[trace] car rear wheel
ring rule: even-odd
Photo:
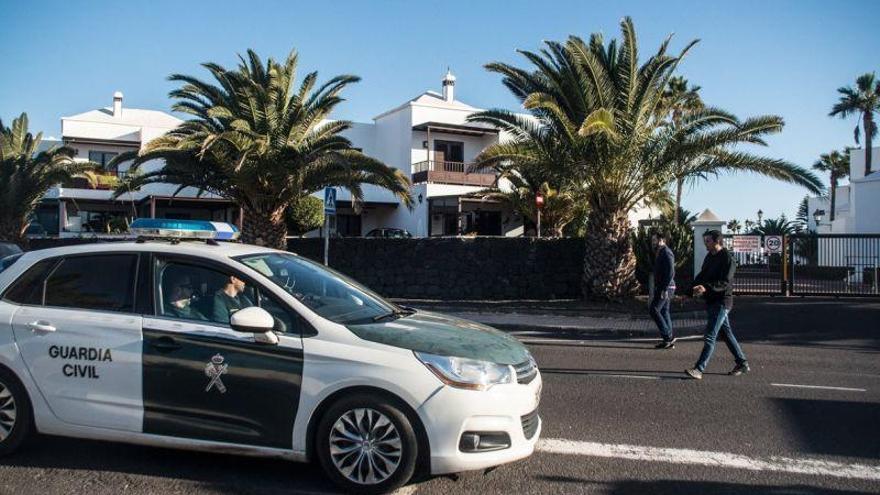
[[[320,421],[316,437],[316,452],[323,468],[331,479],[348,492],[359,493],[382,493],[396,489],[409,481],[415,471],[418,449],[417,438],[409,420],[399,408],[376,397],[363,394],[356,394],[336,402],[328,409]]]
[[[29,435],[31,430],[31,414],[30,403],[23,387],[17,379],[7,370],[0,368],[0,456],[12,453],[20,446]]]

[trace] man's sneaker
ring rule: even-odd
[[[686,369],[684,374],[688,375],[691,379],[699,380],[703,379],[702,378],[703,373],[695,368],[690,368],[692,369]]]
[[[736,365],[733,370],[728,375],[734,376],[738,376],[750,372],[750,368],[748,362],[743,362]]]
[[[655,345],[654,349],[673,349],[675,346],[675,339],[674,339],[670,341],[662,341],[656,345]]]

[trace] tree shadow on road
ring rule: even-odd
[[[46,470],[79,471],[93,471],[99,473],[124,473],[118,482],[133,493],[157,493],[157,487],[167,482],[157,484],[145,478],[142,486],[128,475],[164,478],[196,485],[201,490],[230,494],[286,494],[306,491],[312,493],[340,493],[325,477],[317,464],[296,463],[282,460],[217,454],[115,443],[37,435],[15,454],[3,458],[2,466]],[[120,488],[106,485],[99,489],[89,491],[93,493],[119,493]],[[60,474],[59,479],[76,477]],[[11,479],[4,479],[8,487]]]
[[[643,495],[647,494],[658,495],[668,494],[673,495],[741,495],[767,494],[774,495],[818,495],[822,494],[845,495],[862,495],[870,492],[863,492],[848,490],[841,490],[801,485],[783,485],[779,486],[705,481],[673,480],[639,481],[635,480],[609,483],[573,477],[557,476],[539,476],[542,480],[555,483],[604,485],[604,489],[600,487],[596,492],[611,495]]]
[[[772,401],[777,405],[783,420],[789,427],[790,431],[797,436],[805,451],[823,455],[851,456],[861,458],[880,459],[880,404],[864,402],[776,398]]]

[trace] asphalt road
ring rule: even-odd
[[[722,343],[701,382],[684,380],[681,371],[695,360],[702,344],[698,341],[681,342],[673,351],[655,351],[650,342],[626,340],[530,344],[543,373],[545,383],[541,409],[544,426],[540,450],[528,460],[501,467],[487,474],[469,473],[456,480],[436,477],[403,488],[402,493],[436,494],[463,493],[570,493],[637,494],[775,493],[779,494],[880,493],[880,359],[878,327],[857,336],[757,341],[746,339],[744,347],[754,371],[740,378],[724,375],[734,364]],[[334,493],[316,465],[300,465],[286,462],[47,437],[39,437],[18,454],[0,460],[0,494],[53,493]]]

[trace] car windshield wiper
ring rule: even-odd
[[[400,309],[396,309],[388,313],[378,315],[372,318],[374,322],[377,322],[387,318],[398,318],[414,314],[416,310],[410,308],[402,307]]]

